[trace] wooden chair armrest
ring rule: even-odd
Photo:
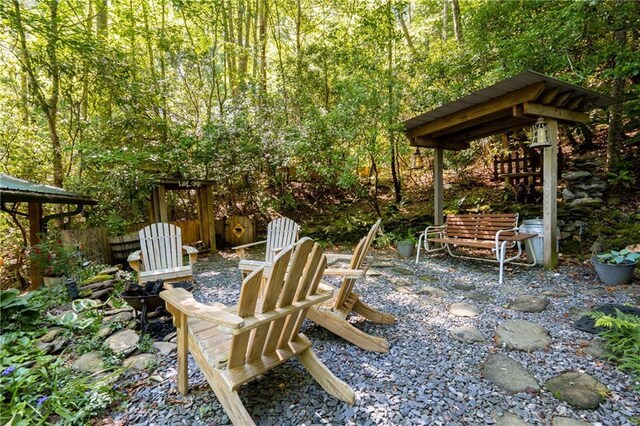
[[[262,244],[266,243],[266,240],[262,240],[264,241],[260,241],[246,244],[232,247],[233,250],[236,250],[243,249]]]
[[[349,254],[331,253],[325,253],[325,257],[326,256],[328,261],[337,260],[351,260],[353,256],[353,254]]]
[[[183,245],[182,248],[188,254],[189,258],[189,262],[191,266],[197,261],[198,253],[199,253],[197,249],[193,247],[187,245]]]
[[[332,286],[321,282],[318,286],[318,292],[321,293],[331,293],[338,289]]]
[[[141,256],[141,250],[137,250],[132,253],[128,256],[127,260],[132,269],[139,273],[140,270]]]
[[[366,272],[365,270],[353,269],[344,269],[332,268],[328,268],[324,270],[324,275],[340,276],[345,277],[357,277],[364,276]]]
[[[189,317],[193,317],[216,324],[228,329],[240,329],[244,324],[244,319],[239,316],[221,309],[219,306],[213,307],[196,301],[188,291],[182,288],[173,288],[173,289],[162,291],[160,296],[165,302]]]

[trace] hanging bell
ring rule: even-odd
[[[548,130],[548,126],[543,117],[539,117],[533,127],[533,135],[531,144],[528,146],[531,148],[546,148],[551,146]]]

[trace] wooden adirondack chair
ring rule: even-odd
[[[350,268],[345,270],[336,269],[326,270],[325,274],[340,275],[344,277],[341,286],[337,289],[324,284],[320,285],[323,291],[330,291],[334,294],[331,299],[311,309],[308,314],[308,318],[319,325],[329,330],[365,350],[381,352],[388,352],[389,348],[388,341],[381,337],[372,336],[358,329],[348,322],[347,317],[351,311],[359,314],[374,323],[387,324],[394,324],[395,320],[394,316],[380,311],[364,303],[353,290],[357,278],[364,275],[365,271],[360,269],[380,225],[380,219],[372,227],[367,236],[362,238],[351,257]]]
[[[242,259],[239,264],[239,268],[244,277],[250,272],[264,266],[270,267],[278,251],[296,242],[299,237],[299,230],[300,226],[294,221],[288,218],[283,217],[274,220],[269,223],[267,230],[267,239],[265,240],[239,246],[233,247],[239,257]],[[244,259],[246,248],[266,243],[265,260],[261,261],[248,260]]]
[[[263,268],[255,270],[244,279],[237,307],[228,308],[221,304],[211,306],[198,303],[186,290],[178,288],[164,291],[159,295],[166,301],[168,310],[173,314],[178,333],[178,389],[183,395],[188,392],[187,350],[191,353],[232,422],[237,425],[254,425],[253,421],[243,405],[237,391],[241,385],[295,356],[326,391],[337,398],[350,404],[354,404],[354,392],[347,384],[335,377],[313,352],[310,342],[299,330],[310,307],[327,299],[332,295],[316,292],[327,263],[321,246],[306,237],[293,246],[286,247],[275,257],[272,273],[266,284],[266,290],[260,291]]]
[[[174,225],[166,223],[155,223],[141,229],[139,233],[141,249],[129,255],[128,261],[133,270],[138,272],[139,283],[161,279],[165,281],[192,280],[192,267],[197,259],[198,250],[190,246],[182,245],[181,229]],[[189,265],[183,265],[183,249],[189,256]]]

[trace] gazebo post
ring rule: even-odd
[[[40,234],[42,231],[42,202],[28,202],[29,230],[29,243],[31,248],[40,242]],[[39,288],[43,281],[43,276],[39,266],[32,261],[30,264],[30,272],[31,290],[35,290]]]
[[[543,150],[543,236],[544,268],[547,270],[552,270],[557,266],[558,260],[558,256],[556,243],[557,237],[557,196],[558,144],[558,121],[548,117],[544,117],[548,127],[549,141],[551,146]]]
[[[444,223],[443,208],[443,153],[445,151],[441,148],[435,148],[433,168],[434,196],[434,225],[441,225]]]

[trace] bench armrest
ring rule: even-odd
[[[244,324],[244,319],[239,316],[221,309],[219,304],[215,307],[198,302],[193,298],[192,294],[182,288],[174,288],[169,290],[165,290],[160,293],[160,297],[168,304],[188,317],[192,317],[207,321],[231,329],[240,329]]]

